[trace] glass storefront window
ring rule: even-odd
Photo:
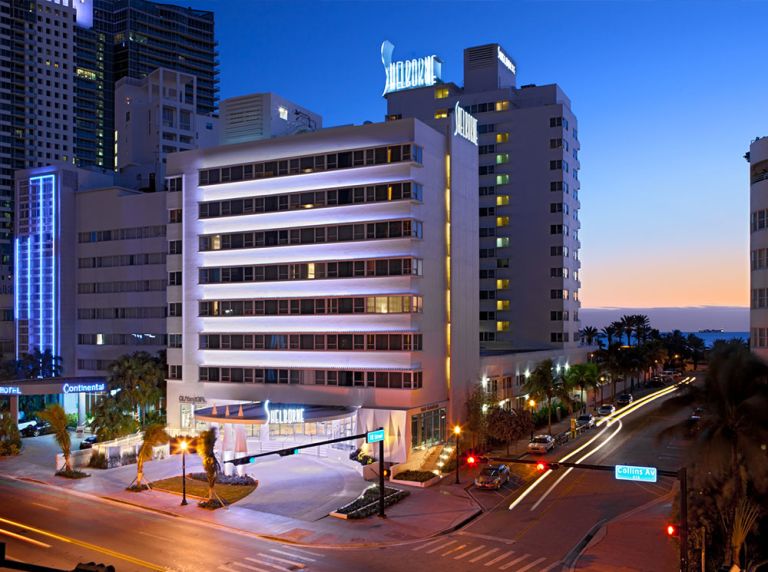
[[[192,430],[194,426],[194,404],[180,404],[180,424],[182,429],[186,431]]]
[[[446,435],[446,408],[440,408],[413,415],[411,418],[411,428],[412,448],[427,447],[445,441]]]

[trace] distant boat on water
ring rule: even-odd
[[[724,329],[701,329],[697,331],[699,332],[697,333],[724,333]]]

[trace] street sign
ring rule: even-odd
[[[620,480],[625,480],[657,483],[657,468],[653,467],[641,467],[635,466],[615,465],[615,479]]]
[[[366,443],[374,443],[384,441],[385,437],[385,432],[383,428],[372,431],[368,432],[366,436]]]

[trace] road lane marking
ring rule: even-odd
[[[530,554],[524,554],[516,559],[504,565],[499,568],[501,570],[505,570],[530,557]]]
[[[482,545],[475,548],[461,554],[455,557],[454,559],[458,560],[470,555],[476,552],[485,548],[485,545]]]
[[[540,557],[540,558],[518,570],[515,572],[525,572],[530,569],[537,565],[546,560],[546,557]]]
[[[258,555],[278,562],[282,562],[301,569],[306,568],[306,564],[300,562],[294,561],[279,557],[263,553],[258,553]],[[261,563],[253,558],[247,557],[245,559],[252,562]]]
[[[427,551],[426,553],[429,554],[436,552],[456,542],[456,540],[451,540],[443,544],[438,546]]]
[[[499,548],[494,548],[470,560],[470,563],[474,563],[487,557],[491,555],[499,550]]]
[[[239,566],[257,572],[270,572],[262,568],[258,568],[250,565],[238,562],[233,562],[232,565],[237,566]],[[284,570],[286,569],[281,567],[282,568],[279,569]]]
[[[272,552],[293,557],[311,562],[316,562],[316,559],[305,556],[302,554],[298,554],[277,549],[268,549]],[[309,554],[315,554],[314,552]],[[317,555],[320,556],[322,555]]]
[[[516,551],[512,550],[501,555],[486,563],[485,562],[485,566],[490,566],[506,558],[511,555]]]
[[[418,551],[423,549],[427,547],[428,546],[433,545],[437,543],[441,542],[445,539],[443,538],[439,538],[426,543],[420,545],[412,549],[414,551]]]
[[[466,547],[467,545],[465,544],[451,549],[441,555],[443,557],[444,557],[450,554],[458,551]]]
[[[4,529],[0,529],[0,534],[23,541],[33,545],[45,548],[51,548],[51,545],[41,542],[19,534]]]
[[[36,505],[36,506],[44,508],[48,510],[50,510],[58,512],[61,510],[58,508],[43,504],[31,501],[30,500],[30,504]]]
[[[63,542],[69,543],[92,550],[139,565],[158,572],[165,572],[167,568],[116,551],[90,543],[40,529],[0,517],[0,522],[26,530],[40,534],[40,535],[59,540]]]
[[[562,564],[561,560],[556,562],[550,565],[546,568],[540,571],[541,572],[548,572],[553,569]]]

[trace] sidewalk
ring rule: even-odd
[[[623,515],[603,526],[576,559],[570,570],[574,571],[597,572],[608,570],[619,572],[625,571],[640,572],[673,572],[679,570],[679,543],[665,537],[664,530],[672,510],[672,502],[673,494],[669,494]]]
[[[224,509],[212,511],[199,508],[194,500],[182,508],[179,495],[157,491],[135,493],[124,490],[136,474],[136,466],[132,465],[108,470],[87,469],[90,478],[71,480],[53,475],[53,459],[44,457],[39,451],[30,450],[31,455],[4,459],[0,464],[0,473],[9,477],[65,489],[75,495],[128,505],[175,517],[187,518],[209,526],[215,526],[289,543],[323,546],[383,546],[424,539],[452,530],[480,513],[480,509],[463,488],[471,481],[467,475],[462,474],[463,485],[450,485],[447,478],[437,486],[426,489],[403,487],[411,493],[407,498],[386,510],[387,518],[381,519],[375,516],[359,520],[342,520],[327,516],[318,520],[304,520],[247,508],[248,500],[264,493],[261,486],[239,503]],[[180,474],[178,458],[147,462],[145,466],[146,479],[150,481]],[[202,471],[200,461],[195,455],[187,458],[187,473]]]

